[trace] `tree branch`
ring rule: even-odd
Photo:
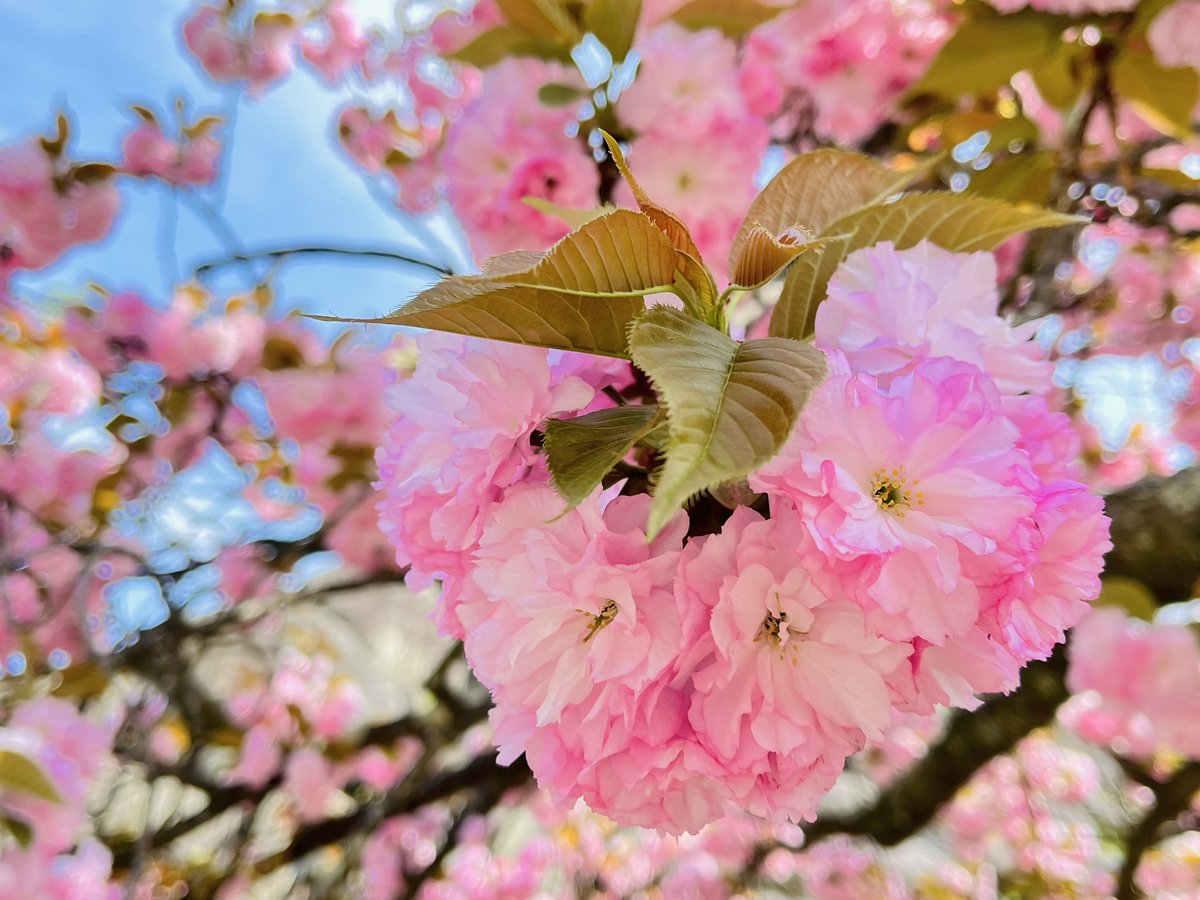
[[[1135,885],[1136,870],[1146,850],[1155,845],[1160,838],[1163,827],[1174,821],[1189,808],[1193,797],[1200,789],[1200,763],[1192,762],[1180,769],[1167,781],[1153,787],[1155,802],[1141,822],[1133,828],[1126,841],[1126,855],[1118,877],[1117,900],[1133,900],[1144,895]]]
[[[959,711],[951,717],[944,738],[867,809],[851,816],[821,819],[805,831],[808,844],[836,833],[862,835],[889,846],[901,842],[929,822],[940,808],[989,760],[1012,749],[1029,732],[1052,721],[1058,707],[1069,695],[1064,683],[1066,668],[1065,646],[1059,646],[1048,661],[1031,663],[1024,671],[1020,687],[1010,695],[992,697],[974,712]],[[1148,586],[1162,604],[1191,598],[1200,577],[1200,467],[1192,467],[1167,478],[1150,478],[1109,496],[1105,504],[1112,521],[1113,548],[1106,560],[1107,574],[1134,577]],[[760,847],[746,868],[756,868],[773,846]]]
[[[270,248],[252,250],[206,261],[195,266],[193,272],[196,277],[202,279],[211,272],[228,266],[262,260],[277,261],[298,256],[342,256],[384,260],[424,268],[442,276],[453,275],[452,271],[437,263],[400,252],[386,249],[354,248],[327,246],[298,246],[294,247]]]
[[[1069,695],[1064,683],[1067,656],[1061,644],[1049,660],[1030,663],[1023,672],[1020,687],[1011,694],[994,696],[973,712],[958,710],[951,718],[944,738],[900,778],[872,806],[848,817],[823,818],[804,831],[807,846],[836,832],[869,837],[886,847],[899,843],[929,823],[940,808],[988,761],[1011,750],[1027,733],[1050,722]]]
[[[1146,585],[1162,604],[1193,598],[1200,576],[1200,466],[1187,469],[1167,478],[1155,477],[1145,479],[1106,498],[1106,509],[1112,520],[1113,549],[1106,558],[1106,573],[1134,578]]]

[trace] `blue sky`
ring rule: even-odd
[[[77,156],[115,161],[121,136],[135,124],[130,102],[169,112],[176,96],[185,96],[193,113],[223,114],[231,108],[231,94],[207,81],[184,53],[179,34],[181,21],[196,0],[5,0],[0,6],[0,82],[9,88],[0,94],[0,143],[51,130],[56,110],[66,106],[72,122],[72,153]],[[334,111],[350,94],[327,88],[303,69],[260,99],[243,99],[238,106],[224,201],[225,216],[247,248],[317,243],[344,246],[400,249],[414,245],[402,220],[383,206],[337,148],[332,137]],[[34,292],[74,291],[92,280],[111,288],[135,288],[162,301],[175,265],[185,277],[197,262],[227,254],[224,245],[186,204],[181,204],[173,227],[171,206],[177,202],[162,185],[125,179],[122,189],[124,211],[113,234],[102,244],[76,248],[51,274],[26,277],[19,284]],[[430,279],[428,275],[382,263],[291,262],[277,282],[283,303],[309,311],[349,315],[379,314],[399,304]],[[390,15],[390,1],[370,0],[355,7],[375,16]]]

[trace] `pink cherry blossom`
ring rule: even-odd
[[[622,122],[639,132],[662,130],[664,123],[670,122],[670,132],[703,133],[713,120],[731,120],[742,116],[743,98],[739,90],[738,70],[735,44],[715,29],[690,31],[675,23],[669,22],[656,28],[636,43],[642,58],[635,81],[620,97],[618,112]]]
[[[593,400],[593,387],[568,369],[558,370],[562,356],[537,349],[425,333],[415,341],[421,357],[411,378],[397,387],[391,401],[403,414],[392,427],[377,456],[383,498],[380,504],[381,526],[397,548],[397,562],[410,567],[410,583],[420,587],[438,578],[459,584],[466,573],[466,564],[480,537],[487,513],[512,485],[544,471],[544,464],[529,442],[530,435],[549,415],[583,409]],[[462,636],[455,614],[455,590],[446,590],[439,619],[447,633]]]
[[[614,498],[611,493],[594,497],[562,516],[562,500],[551,487],[534,485],[513,489],[492,514],[474,554],[471,572],[473,588],[457,612],[467,632],[465,647],[474,671],[502,705],[533,711],[538,726],[558,721],[566,707],[586,704],[594,714],[603,716],[608,692],[621,704],[653,682],[680,652],[681,627],[670,587],[684,524],[680,519],[650,545],[630,540],[641,534],[633,520],[643,519],[647,509],[643,498]],[[505,755],[514,756],[521,750],[500,745]]]
[[[1063,712],[1064,719],[1086,739],[1114,745],[1120,752],[1141,757],[1165,748],[1193,758],[1200,757],[1200,648],[1192,631],[1184,625],[1151,624],[1128,618],[1120,608],[1098,608],[1075,629],[1069,651],[1068,687],[1076,693]]]
[[[1004,392],[1043,392],[1050,384],[1050,366],[1031,338],[1035,323],[1011,329],[997,313],[996,266],[990,253],[952,253],[925,240],[914,247],[898,251],[890,241],[853,252],[838,268],[830,281],[828,298],[817,310],[815,339],[821,346],[842,349],[853,369],[879,375],[898,370],[915,357],[945,356],[971,363],[993,377]]]
[[[1005,548],[1035,507],[1029,486],[1036,484],[1027,459],[1017,448],[1018,429],[1004,417],[995,385],[975,367],[948,359],[918,360],[885,387],[869,375],[836,372],[840,362],[834,357],[834,373],[813,395],[784,451],[751,478],[751,487],[788,497],[799,506],[821,551],[853,567],[869,600],[895,619],[887,631],[898,640],[918,636],[940,645],[947,637],[964,634],[980,613],[978,583],[962,573],[968,555],[986,559],[993,568],[1002,568]]]
[[[292,797],[297,815],[302,821],[318,821],[324,818],[332,798],[340,787],[337,775],[329,761],[316,749],[305,747],[292,752],[285,765],[284,778],[281,789]]]
[[[743,507],[736,511],[720,532],[684,556],[676,588],[686,606],[711,606],[710,638],[688,653],[701,658],[692,675],[695,692],[689,716],[702,741],[733,770],[754,772],[764,789],[765,811],[810,817],[826,786],[817,778],[815,790],[801,780],[775,786],[771,782],[787,773],[795,779],[795,766],[840,765],[845,756],[863,747],[866,737],[878,737],[891,722],[892,710],[886,679],[911,652],[907,645],[886,640],[873,632],[856,601],[840,593],[837,583],[820,584],[820,559],[799,515],[779,504],[768,521]]]
[[[706,263],[718,278],[723,278],[730,246],[756,190],[754,177],[769,137],[760,120],[743,116],[733,119],[715,119],[699,132],[655,130],[631,142],[628,158],[640,184],[649,196],[678,215],[688,227]],[[631,191],[623,182],[616,191],[616,200],[627,207],[636,205]]]
[[[447,145],[440,157],[448,183],[448,200],[465,227],[477,258],[520,249],[543,249],[567,233],[567,224],[528,207],[522,199],[530,195],[564,207],[594,208],[599,181],[596,166],[581,149],[578,139],[567,134],[567,124],[574,118],[572,109],[546,107],[535,97],[539,85],[549,82],[576,84],[579,76],[561,67],[526,59],[510,59],[486,70],[480,92],[447,131]]]
[[[301,41],[301,51],[304,58],[330,83],[337,83],[347,71],[362,60],[371,45],[353,11],[345,0],[334,0],[325,6],[322,17],[326,33],[323,41],[304,36]]]

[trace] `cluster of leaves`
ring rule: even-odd
[[[623,61],[633,44],[642,6],[641,0],[496,0],[506,23],[488,30],[447,58],[485,69],[508,57],[528,57],[570,64],[572,51],[587,33],[595,35],[617,63]],[[668,18],[691,30],[715,28],[734,38],[739,38],[783,11],[784,7],[770,5],[753,0],[689,0]]]
[[[786,440],[804,404],[825,373],[824,356],[811,342],[814,318],[835,268],[851,251],[887,240],[904,249],[925,239],[953,251],[989,250],[1019,232],[1074,222],[1074,217],[977,196],[938,192],[899,193],[923,174],[922,166],[899,172],[856,153],[826,149],[799,156],[782,169],[753,203],[730,251],[731,284],[720,293],[683,221],[648,197],[627,167],[617,141],[605,134],[614,161],[629,183],[640,209],[604,209],[571,216],[582,224],[545,253],[516,252],[489,259],[480,275],[447,277],[386,317],[347,320],[425,328],[468,336],[631,360],[652,386],[658,402],[601,410],[573,420],[551,419],[543,442],[556,486],[571,506],[583,501],[633,451],[644,448],[658,461],[648,535],[652,538],[689,497],[736,482],[770,459]],[[736,342],[729,334],[726,311],[732,295],[762,286],[785,272],[767,338]],[[681,306],[646,303],[647,296],[673,294]]]
[[[1027,71],[1044,103],[1076,125],[1087,121],[1098,102],[1118,97],[1161,133],[1186,141],[1192,134],[1192,116],[1200,97],[1200,73],[1189,67],[1166,67],[1156,59],[1146,40],[1147,27],[1171,0],[1148,0],[1129,12],[1068,16],[1029,8],[1003,15],[984,1],[964,4],[964,17],[922,78],[908,90],[904,103],[916,115],[907,142],[914,150],[923,148],[932,134],[940,134],[949,146],[986,132],[995,159],[986,170],[972,176],[972,191],[1016,202],[1044,202],[1058,173],[1071,169],[1069,155],[1079,147],[1048,148],[1039,139],[1039,127],[1006,94],[1014,74]],[[1178,171],[1160,170],[1145,173],[1168,183],[1180,180]]]

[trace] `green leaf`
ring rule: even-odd
[[[640,17],[642,4],[641,0],[595,0],[585,9],[584,22],[586,30],[594,34],[609,51],[615,64],[624,60],[633,44],[637,25]]]
[[[926,171],[925,167],[899,172],[863,155],[835,149],[822,149],[796,157],[782,168],[753,201],[731,247],[730,270],[737,270],[742,247],[756,225],[773,235],[780,235],[790,228],[799,227],[814,235],[820,235],[829,223],[856,209],[879,203],[901,190]]]
[[[674,249],[663,235],[643,213],[618,208],[592,219],[561,240],[526,270],[497,269],[508,256],[495,258],[485,270],[485,277],[501,277],[509,284],[540,288],[590,296],[639,296],[671,290],[674,283],[675,263]],[[523,259],[537,258],[536,254],[524,253]],[[524,260],[518,259],[515,265],[522,265]]]
[[[652,539],[687,498],[703,490],[743,477],[775,455],[789,436],[801,409],[826,372],[823,353],[807,343],[775,337],[738,343],[729,336],[670,307],[655,306],[630,326],[629,348],[634,362],[650,379],[668,413],[669,437],[665,463],[658,474],[647,534]]]
[[[1195,192],[1200,189],[1200,180],[1190,177],[1178,168],[1170,169],[1163,168],[1143,167],[1140,172],[1145,177],[1153,179],[1175,188],[1191,192]]]
[[[1125,48],[1117,57],[1112,66],[1113,88],[1119,99],[1131,103],[1142,117],[1159,130],[1183,139],[1191,135],[1192,114],[1200,94],[1200,73],[1190,67],[1178,68],[1166,68],[1160,65],[1150,51]]]
[[[730,273],[730,288],[738,290],[753,290],[767,283],[794,259],[804,252],[815,252],[824,246],[824,242],[812,239],[811,234],[798,227],[793,227],[784,231],[777,237],[761,226],[756,226],[750,230]]]
[[[994,112],[985,112],[978,110],[954,111],[943,117],[931,120],[930,124],[936,125],[941,129],[943,146],[950,148],[973,137],[980,132],[986,132],[989,137],[988,147],[994,155],[1015,140],[1027,144],[1036,141],[1039,129],[1022,114],[1006,118]]]
[[[558,219],[574,229],[578,229],[594,219],[614,211],[617,207],[606,205],[588,209],[563,207],[540,197],[528,196],[521,199],[523,203],[544,214]]]
[[[532,57],[549,61],[571,62],[570,48],[551,41],[532,38],[518,30],[508,26],[500,26],[484,32],[459,50],[446,54],[446,59],[486,69],[509,57]]]
[[[0,819],[3,823],[4,827],[22,848],[29,847],[33,840],[34,834],[32,827],[27,823],[19,819],[7,816],[0,815]]]
[[[538,99],[544,105],[550,107],[559,107],[566,106],[579,101],[584,92],[579,88],[571,85],[551,82],[541,86],[538,91]]]
[[[700,253],[685,224],[673,213],[651,200],[639,184],[628,166],[618,143],[610,134],[601,130],[601,134],[620,173],[629,185],[641,212],[664,234],[677,252],[676,265],[677,272],[676,291],[683,299],[688,310],[696,317],[706,321],[713,321],[719,318],[720,312],[716,287],[711,275],[703,265]]]
[[[1102,581],[1099,597],[1095,601],[1095,606],[1113,606],[1121,608],[1131,616],[1151,621],[1158,609],[1158,604],[1151,591],[1141,582],[1135,579],[1123,576],[1105,576]]]
[[[804,254],[797,259],[789,270],[771,320],[769,334],[802,339],[812,334],[818,305],[825,296],[828,282],[839,264],[852,251],[884,241],[893,241],[898,249],[911,247],[923,240],[928,240],[946,249],[962,252],[993,249],[1009,237],[1025,231],[1083,222],[1079,218],[1043,209],[1017,206],[994,199],[967,194],[932,192],[906,195],[893,203],[868,207],[837,220],[824,231],[830,241],[822,254]]]
[[[577,27],[563,7],[554,0],[496,0],[496,5],[512,27],[530,37],[556,43],[564,43],[569,48],[577,44],[581,36]]]
[[[489,259],[480,275],[447,277],[389,315],[377,318],[311,317],[325,321],[358,322],[411,326],[531,345],[627,358],[626,330],[631,321],[645,311],[644,295],[673,290],[676,274],[675,249],[644,214],[624,209],[618,209],[593,219],[561,240],[546,253],[516,252]]]
[[[549,419],[546,424],[544,442],[548,465],[556,487],[572,508],[587,498],[609,473],[629,452],[635,444],[659,424],[661,414],[658,405],[635,405],[601,410],[571,419]]]
[[[1039,67],[1060,47],[1063,24],[1061,19],[1031,11],[1000,16],[980,12],[964,20],[939,52],[924,75],[905,93],[909,98],[927,93],[950,98],[986,93],[1007,83],[1015,72]]]
[[[40,766],[25,756],[12,750],[2,749],[0,753],[0,791],[12,790],[28,794],[53,803],[61,803],[61,797],[48,776]]]
[[[1063,43],[1040,64],[1029,71],[1044,102],[1062,111],[1070,110],[1077,101],[1085,85],[1084,77],[1091,74],[1091,68],[1086,56],[1088,49],[1076,43]]]
[[[1056,153],[1051,150],[1039,150],[1033,152],[1005,157],[992,162],[986,169],[972,173],[968,190],[973,193],[1017,203],[1039,204],[1046,202],[1059,164]]]
[[[691,0],[669,18],[691,30],[701,30],[707,28],[716,28],[735,40],[742,38],[755,28],[779,15],[786,7],[769,5],[752,0]]]

